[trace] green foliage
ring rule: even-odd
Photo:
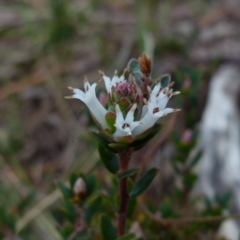
[[[101,160],[104,165],[111,173],[115,173],[117,172],[119,168],[118,159],[116,155],[105,148],[102,144],[98,144],[98,149]]]
[[[171,104],[182,109],[181,116],[174,126],[172,136],[166,139],[159,147],[164,148],[167,144],[174,145],[173,157],[171,159],[171,166],[178,181],[161,179],[164,186],[159,194],[153,191],[148,194],[140,195],[148,186],[154,178],[156,169],[149,175],[139,176],[140,180],[135,185],[135,175],[143,170],[141,154],[131,164],[131,169],[120,173],[116,154],[126,149],[126,144],[116,143],[104,132],[92,133],[99,145],[100,156],[104,166],[113,174],[106,173],[94,155],[92,139],[75,146],[75,142],[67,141],[77,136],[64,135],[64,141],[57,139],[56,147],[41,149],[42,145],[48,145],[49,140],[53,135],[46,136],[42,128],[52,115],[61,122],[74,128],[74,133],[79,136],[74,124],[80,112],[79,105],[71,109],[61,101],[66,82],[77,78],[85,72],[109,62],[111,72],[120,58],[139,51],[138,39],[132,39],[135,31],[121,39],[116,39],[121,31],[121,16],[127,16],[122,10],[127,9],[122,2],[110,3],[94,0],[87,2],[62,0],[40,1],[20,1],[3,1],[3,10],[9,18],[2,17],[0,35],[2,42],[2,55],[0,83],[1,108],[0,133],[0,239],[38,240],[43,239],[69,239],[78,240],[101,239],[101,228],[104,229],[103,239],[136,240],[135,234],[127,234],[117,239],[115,227],[119,204],[118,180],[127,177],[128,189],[135,197],[130,197],[127,216],[127,230],[131,229],[133,221],[139,223],[145,239],[154,240],[162,239],[173,240],[205,239],[208,235],[214,238],[221,221],[200,223],[194,222],[178,225],[163,225],[147,214],[139,203],[140,201],[155,218],[163,220],[189,217],[221,216],[226,210],[231,211],[230,206],[232,197],[230,193],[215,196],[214,199],[192,198],[191,192],[197,179],[194,169],[201,157],[202,151],[189,158],[198,138],[197,128],[204,104],[202,100],[203,86],[205,95],[207,94],[206,82],[213,70],[221,60],[215,60],[215,66],[201,64],[201,69],[188,66],[178,66],[171,75],[176,83],[176,89],[181,89],[181,94],[173,98]],[[179,65],[186,64],[190,59],[185,57],[189,51],[188,47],[178,37],[162,36],[165,32],[159,29],[161,19],[153,14],[163,2],[152,0],[136,2],[133,6],[144,11],[139,18],[143,25],[137,23],[140,33],[145,28],[153,30],[154,39],[162,39],[154,44],[154,62],[158,62],[165,54],[179,54],[185,58]],[[144,147],[160,130],[160,125],[156,125],[139,139],[129,145],[135,151]],[[137,59],[131,59],[128,65],[131,74],[140,86],[142,74]],[[78,178],[82,178],[86,184],[86,193],[77,195],[73,189]],[[56,185],[52,183],[57,179],[62,196],[59,200],[54,193]],[[192,135],[188,142],[183,141],[184,130],[190,130]],[[19,230],[19,227],[32,213],[40,212]],[[161,81],[162,87],[168,86],[169,76],[164,76]],[[114,116],[112,115],[106,119],[114,131]],[[85,137],[85,126],[92,126],[88,118],[88,123],[81,127],[81,134]],[[124,99],[120,104],[121,109],[126,109],[127,103]],[[56,133],[57,138],[69,131],[63,130]],[[125,47],[126,41],[132,47],[130,53]],[[109,22],[111,15],[115,16],[115,10],[118,14],[116,19]],[[169,2],[165,1],[162,9],[167,10]],[[104,11],[111,14],[100,19]],[[148,144],[146,151],[151,150],[152,144]],[[54,51],[43,52],[44,47]],[[145,37],[143,46],[149,45]],[[156,156],[152,156],[148,161],[154,161]],[[151,12],[148,21],[144,18]],[[47,133],[51,132],[52,128],[48,126]],[[11,9],[5,9],[5,2]],[[153,189],[158,189],[158,181]],[[208,68],[207,77],[204,68]],[[69,182],[65,182],[69,174]],[[57,225],[57,233],[53,231]],[[160,69],[166,68],[165,63]],[[60,178],[65,183],[59,182]],[[199,209],[199,204],[204,207]]]
[[[7,211],[7,210],[4,206],[0,205],[0,212],[1,210],[0,219],[0,234],[4,229],[2,228],[6,228],[6,230],[11,232],[13,233],[15,232],[16,222],[16,215],[15,215],[12,213]]]
[[[164,88],[168,87],[170,82],[170,75],[163,75],[161,78],[160,83],[161,81],[161,87]]]
[[[132,168],[134,169],[129,169],[125,171],[121,172],[117,174],[117,177],[120,178],[131,176],[135,174],[136,174],[136,172],[140,169],[138,168]]]
[[[151,183],[157,174],[159,170],[155,168],[151,168],[153,169],[148,170],[134,186],[130,194],[131,197],[135,197],[139,195],[144,191],[146,190],[146,189]]]
[[[59,181],[58,186],[60,189],[64,197],[64,198],[68,199],[73,197],[73,192],[67,187],[62,183],[60,182]]]
[[[137,59],[131,59],[128,64],[128,69],[129,67],[130,72],[133,76],[136,82],[140,87],[141,84],[141,80],[143,76],[143,74],[141,70],[140,66]]]
[[[115,240],[117,238],[117,234],[116,230],[113,225],[111,220],[107,215],[103,215],[102,214],[100,223],[101,225],[101,231],[102,239],[104,240],[108,240],[110,239]]]

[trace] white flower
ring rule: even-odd
[[[157,83],[151,92],[151,88],[148,89],[150,93],[150,96],[148,101],[148,103],[146,99],[144,100],[147,107],[144,108],[144,113],[142,114],[141,125],[134,129],[133,134],[135,136],[139,135],[149,129],[155,124],[158,119],[170,113],[175,112],[180,110],[178,109],[166,108],[167,103],[169,99],[171,96],[179,94],[181,92],[174,92],[167,87],[161,90],[161,85],[159,82],[158,85]]]
[[[84,79],[84,83],[85,93],[81,90],[75,88],[69,87],[69,89],[73,91],[74,95],[70,96],[64,98],[70,99],[74,98],[79,99],[85,103],[89,109],[92,115],[99,124],[104,128],[108,128],[108,125],[105,119],[105,115],[106,115],[108,111],[104,108],[97,98],[96,95],[95,89],[97,85],[97,83],[93,83],[91,86],[89,83],[86,79]]]
[[[132,135],[132,131],[138,126],[142,123],[140,121],[134,122],[134,112],[137,106],[137,104],[134,104],[127,114],[125,120],[118,104],[116,104],[116,121],[115,125],[116,129],[115,133],[113,135],[115,140],[116,140],[120,137],[128,136]]]
[[[123,75],[120,77],[119,78],[116,70],[115,73],[112,79],[108,78],[110,77],[105,76],[105,74],[103,72],[99,71],[99,73],[102,77],[105,83],[105,86],[108,93],[111,93],[113,85],[115,88],[116,84],[117,83],[118,83],[122,81],[124,81],[124,75]]]

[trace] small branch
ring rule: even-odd
[[[163,219],[156,216],[148,210],[144,204],[140,201],[139,201],[141,208],[151,219],[159,223],[164,226],[179,224],[199,223],[209,222],[222,221],[220,220],[233,219],[240,218],[240,213],[229,215],[214,216],[198,217],[189,217],[177,218],[173,218]]]
[[[125,234],[125,229],[127,213],[127,209],[129,200],[129,195],[127,189],[127,177],[123,178],[120,178],[119,181],[119,186],[120,204],[119,208],[118,225],[118,235],[121,236]],[[119,153],[119,162],[120,172],[125,171],[128,169],[128,165],[130,160],[132,151],[128,149],[126,151]]]

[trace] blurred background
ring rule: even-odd
[[[145,52],[153,61],[153,77],[169,73],[175,83],[174,88],[183,92],[170,101],[169,105],[175,108],[182,108],[182,112],[164,119],[164,129],[142,150],[134,153],[132,166],[140,166],[144,169],[153,166],[160,168],[160,174],[147,194],[157,202],[162,202],[165,196],[171,196],[174,185],[179,186],[179,170],[186,177],[189,188],[184,189],[185,193],[203,194],[211,199],[217,194],[233,193],[232,211],[240,210],[240,155],[239,150],[240,138],[239,117],[240,95],[240,17],[239,12],[240,4],[239,0],[194,0],[171,1],[165,0],[134,1],[78,0],[0,0],[0,7],[0,216],[0,228],[6,239],[16,239],[5,225],[8,220],[11,224],[13,217],[17,229],[24,237],[19,239],[61,239],[57,230],[59,223],[52,212],[62,198],[56,187],[57,180],[65,182],[72,171],[80,171],[86,174],[94,173],[102,184],[107,186],[109,178],[99,159],[96,143],[87,132],[96,129],[84,104],[77,100],[66,101],[63,96],[70,95],[67,86],[83,88],[83,76],[87,76],[91,83],[100,79],[98,69],[111,77],[116,69],[121,73],[131,58],[137,58]],[[189,175],[185,168],[179,169],[179,164],[185,167],[190,158],[194,158],[194,174]],[[100,84],[98,95],[104,98],[104,85]]]

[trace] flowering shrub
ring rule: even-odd
[[[154,154],[150,155],[147,160],[143,156],[142,170],[139,169],[139,162],[137,167],[129,168],[129,164],[133,152],[142,148],[159,132],[161,125],[157,123],[158,119],[178,110],[166,108],[169,98],[180,93],[171,91],[173,85],[169,75],[165,75],[156,80],[151,79],[151,62],[144,54],[138,61],[134,59],[130,61],[122,76],[118,77],[117,72],[111,80],[100,72],[107,91],[108,100],[106,106],[102,105],[96,96],[95,90],[98,83],[89,84],[86,79],[84,85],[86,91],[70,88],[74,94],[68,98],[77,98],[84,102],[89,108],[94,120],[99,128],[99,132],[91,132],[91,136],[97,140],[99,154],[103,164],[112,174],[104,175],[98,164],[93,163],[98,170],[93,173],[88,170],[83,174],[84,168],[78,169],[70,174],[68,183],[57,182],[64,198],[58,206],[59,192],[55,191],[24,215],[29,206],[34,204],[35,192],[19,190],[19,197],[6,198],[13,189],[6,187],[0,188],[0,238],[7,239],[36,239],[31,237],[33,222],[37,215],[44,212],[58,223],[55,230],[46,218],[42,220],[45,224],[44,231],[46,239],[51,238],[71,240],[96,239],[111,240],[176,239],[180,240],[193,239],[213,239],[222,220],[231,217],[239,217],[239,214],[223,216],[223,212],[229,208],[229,202],[231,195],[216,196],[211,200],[204,197],[191,195],[197,176],[194,172],[194,167],[198,162],[201,156],[201,152],[192,152],[197,140],[198,134],[196,126],[199,108],[198,92],[200,88],[201,78],[198,70],[191,68],[184,68],[173,73],[177,89],[181,89],[181,95],[175,97],[177,104],[182,110],[181,115],[182,121],[178,121],[179,116],[172,113],[172,117],[165,127],[170,144],[174,146],[170,162],[175,180],[166,186],[168,191],[158,191],[163,195],[158,197],[151,192],[153,188],[146,194],[141,195],[148,187],[159,172],[158,168],[150,168],[146,165]],[[7,147],[1,148],[3,156],[8,156],[18,144],[16,135]],[[165,143],[164,134],[154,140],[147,150],[152,150],[154,145],[158,148],[163,145],[159,140]],[[46,205],[56,202],[46,213]],[[89,151],[93,151],[95,145],[89,144]],[[155,188],[159,188],[159,181],[155,183]],[[173,128],[176,122],[178,122],[178,129]],[[16,200],[14,207],[10,199]],[[46,232],[46,225],[50,225],[48,232]],[[165,168],[161,166],[161,175]]]
[[[97,83],[90,84],[85,77],[84,84],[85,91],[70,87],[68,88],[73,91],[73,96],[65,97],[68,99],[74,98],[79,99],[85,103],[89,109],[94,120],[101,130],[97,133],[93,132],[92,135],[98,140],[100,157],[108,170],[113,173],[117,173],[119,180],[119,188],[120,202],[118,210],[118,236],[124,235],[126,222],[128,205],[131,197],[136,197],[147,188],[158,172],[156,168],[151,169],[134,185],[130,193],[128,192],[127,179],[139,169],[128,169],[128,167],[132,152],[141,148],[159,131],[160,127],[156,123],[158,119],[174,112],[179,111],[178,109],[166,108],[169,99],[173,96],[179,94],[179,92],[173,92],[172,87],[173,83],[170,83],[170,75],[165,75],[154,81],[151,78],[151,61],[147,56],[143,54],[138,61],[134,59],[129,62],[129,66],[120,77],[115,73],[112,79],[108,78],[102,71],[100,74],[105,84],[108,96],[107,107],[105,108],[97,99],[95,90]],[[103,234],[107,230],[103,227]],[[118,160],[115,156],[116,152],[118,155]],[[108,221],[106,217],[102,221]]]

